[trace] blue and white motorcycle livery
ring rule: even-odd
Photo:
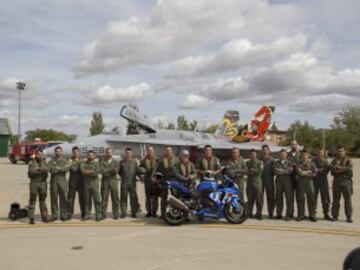
[[[207,218],[219,219],[224,218],[229,222],[233,224],[241,224],[247,219],[248,213],[247,204],[240,199],[239,195],[240,191],[232,178],[224,174],[219,182],[212,176],[212,172],[208,172],[209,176],[204,178],[202,182],[196,187],[194,192],[180,182],[174,180],[168,181],[160,181],[163,188],[168,188],[171,194],[168,199],[165,213],[164,214],[164,220],[171,225],[180,225],[187,219],[189,214],[196,216],[200,219]]]

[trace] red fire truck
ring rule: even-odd
[[[62,143],[64,142],[59,141],[51,141],[45,142],[36,139],[34,142],[22,142],[14,145],[10,148],[9,159],[12,164],[16,164],[19,161],[24,161],[27,165],[32,158],[33,158],[34,154],[34,150],[38,148],[43,149],[47,148],[48,147]]]

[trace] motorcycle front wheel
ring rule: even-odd
[[[172,226],[178,226],[185,222],[188,216],[188,214],[186,211],[179,209],[172,205],[168,203],[167,204],[163,217],[166,223],[167,223]]]
[[[239,206],[237,207],[234,206],[232,202],[228,203],[224,206],[224,215],[226,219],[229,223],[236,224],[240,224],[244,222],[248,217],[248,211],[247,204],[244,202],[239,202]]]

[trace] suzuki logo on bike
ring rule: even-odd
[[[218,192],[214,192],[210,194],[210,198],[214,200],[215,202],[219,202],[220,200],[220,194]]]

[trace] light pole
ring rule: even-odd
[[[21,92],[25,90],[26,83],[22,82],[17,82],[16,85],[17,89],[19,93],[19,99],[18,116],[18,142],[20,142],[21,136]]]

